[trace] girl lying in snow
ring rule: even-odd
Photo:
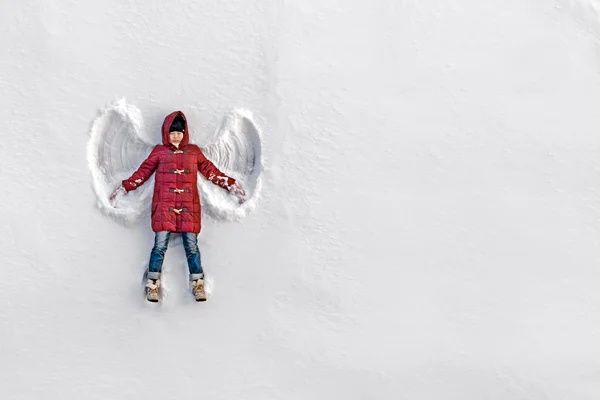
[[[162,145],[156,145],[148,157],[131,177],[123,181],[110,197],[111,203],[118,197],[141,186],[156,171],[155,183],[152,204],[152,228],[155,233],[155,241],[150,257],[146,287],[146,294],[149,301],[155,302],[159,300],[160,277],[165,253],[167,249],[171,232],[181,232],[189,269],[191,286],[196,301],[206,301],[206,294],[204,288],[204,275],[197,243],[197,236],[201,228],[201,219],[200,200],[197,185],[197,172],[202,173],[209,181],[229,191],[238,198],[240,204],[245,201],[245,192],[235,180],[219,171],[212,162],[205,157],[198,146],[188,143],[189,139],[187,122],[184,114],[180,110],[166,116],[162,128]]]

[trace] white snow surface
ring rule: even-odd
[[[0,399],[240,399],[591,400],[600,399],[600,112],[600,23],[597,0],[356,0],[331,0],[131,1],[75,2],[7,0],[0,16],[0,122],[3,134],[0,161],[2,239],[0,243]],[[217,285],[206,303],[195,303],[189,293],[185,256],[176,236],[165,258],[165,301],[154,306],[144,301],[141,282],[154,238],[146,211],[112,213],[98,192],[108,194],[109,183],[89,168],[88,156],[108,165],[122,155],[123,168],[136,168],[153,144],[160,143],[162,119],[175,109],[184,111],[201,147],[218,141],[213,133],[238,127],[249,133],[248,116],[258,128],[247,144],[254,149],[258,137],[262,150],[228,166],[237,170],[261,159],[260,201],[239,216],[234,202],[205,220],[199,241],[203,265]],[[138,138],[117,154],[92,132],[97,123]],[[122,206],[140,206],[150,182]],[[233,110],[246,110],[230,121]]]

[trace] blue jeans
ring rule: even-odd
[[[155,232],[155,239],[154,246],[151,252],[148,271],[148,278],[153,279],[159,279],[165,254],[168,247],[171,232],[166,231]],[[190,280],[196,280],[203,278],[203,270],[201,265],[200,252],[197,243],[197,234],[193,233],[185,232],[182,235],[183,245],[186,255],[190,276]]]

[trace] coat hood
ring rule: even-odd
[[[182,117],[185,123],[185,128],[183,138],[179,146],[179,148],[183,147],[189,143],[189,129],[188,125],[187,120],[183,112],[179,111],[174,111],[166,117],[163,123],[162,128],[162,139],[163,145],[168,146],[172,146],[169,140],[169,129],[175,118],[179,115]]]

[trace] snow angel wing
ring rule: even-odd
[[[197,181],[200,189],[203,209],[214,218],[222,220],[238,220],[244,217],[255,208],[260,194],[261,186],[261,175],[263,170],[262,147],[261,133],[254,121],[250,112],[246,110],[236,109],[226,114],[216,131],[212,142],[202,148],[204,154],[218,169],[235,179],[242,186],[246,193],[246,201],[241,205],[237,202],[236,198],[202,177]]]
[[[127,103],[125,99],[121,99],[105,107],[94,122],[91,129],[87,152],[88,163],[93,177],[93,184],[97,199],[98,207],[106,214],[126,224],[134,223],[150,211],[153,183],[154,177],[137,190],[131,192],[124,196],[119,196],[113,204],[109,201],[110,194],[120,185],[122,180],[128,178],[149,154],[154,146],[142,137],[143,122],[140,110],[136,106]]]

